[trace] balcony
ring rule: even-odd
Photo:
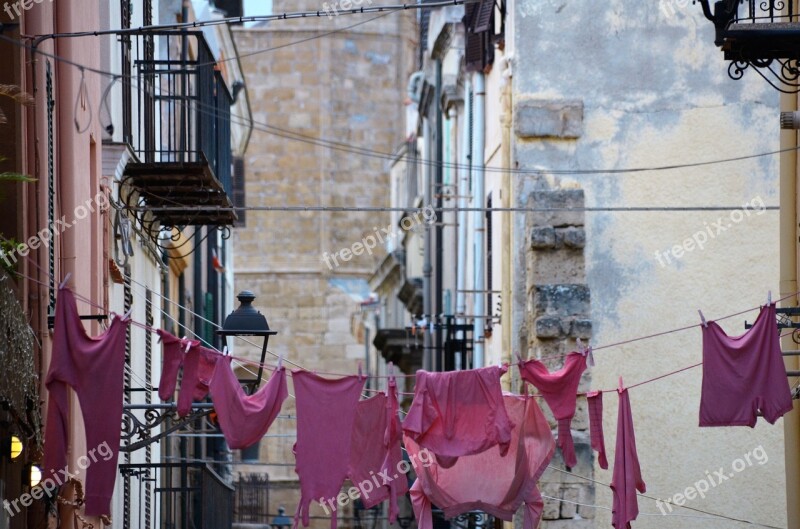
[[[237,219],[232,207],[230,106],[233,100],[202,33],[198,31],[162,31],[122,38],[124,71],[133,71],[132,78],[123,79],[123,100],[126,105],[123,136],[130,144],[138,159],[126,165],[124,182],[132,191],[124,198],[127,206],[143,207],[164,227],[195,225],[214,226],[229,226]],[[163,55],[168,58],[156,58],[156,49]]]
[[[233,510],[234,488],[228,485],[205,463],[153,463],[149,464],[120,464],[120,473],[131,480],[130,487],[126,486],[126,505],[139,507],[140,512],[130,512],[126,527],[136,527],[137,523],[144,527],[161,527],[171,529],[231,529],[233,525]],[[150,505],[154,504],[155,508],[151,510]]]
[[[750,66],[777,90],[795,94],[800,88],[800,17],[798,0],[719,0],[711,7],[710,0],[700,0],[704,14],[715,26],[715,43],[724,53],[725,60],[731,61],[728,69],[729,77],[740,80]]]

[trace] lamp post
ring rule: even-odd
[[[278,507],[278,516],[274,517],[271,524],[270,524],[273,529],[288,529],[292,524],[292,519],[285,515],[285,510],[283,506]]]
[[[266,318],[252,304],[256,296],[250,291],[245,290],[236,295],[241,304],[237,309],[227,316],[221,330],[215,332],[224,338],[226,346],[228,336],[256,336],[263,337],[263,344],[257,378],[252,380],[239,380],[241,382],[252,386],[251,394],[259,386],[263,373],[263,366],[267,350],[269,336],[277,334],[277,331],[270,330]]]

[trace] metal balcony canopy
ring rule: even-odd
[[[715,25],[715,43],[723,51],[725,60],[731,61],[728,68],[728,74],[733,80],[741,79],[750,67],[776,89],[786,93],[797,93],[800,89],[800,7],[800,0],[717,0],[711,7],[710,0],[699,0],[705,17]]]

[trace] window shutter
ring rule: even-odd
[[[482,0],[482,1],[477,8],[471,25],[474,33],[480,33],[492,30],[493,32],[493,18],[495,2],[494,0]]]
[[[243,158],[236,157],[233,163],[233,193],[232,200],[234,207],[238,208],[242,208],[246,207],[245,190],[245,167]],[[246,226],[246,211],[242,209],[238,209],[235,211],[237,219],[234,226],[241,227]]]

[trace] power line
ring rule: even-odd
[[[354,15],[370,13],[380,13],[410,10],[420,10],[477,3],[481,0],[446,0],[444,1],[408,4],[397,4],[347,9],[337,10],[335,15],[326,10],[290,12],[285,12],[281,14],[231,17],[212,20],[144,26],[129,28],[44,34],[31,36],[35,39],[58,38],[70,38],[111,35],[122,35],[173,29],[189,29],[228,24],[238,24],[248,22],[267,22],[271,21],[326,17],[331,18],[342,15]]]
[[[421,160],[416,157],[399,156],[395,153],[387,153],[332,140],[316,138],[237,115],[232,113],[228,118],[229,122],[242,125],[250,126],[257,131],[292,140],[353,154],[393,161],[406,161],[422,166],[432,166],[468,170],[471,166],[453,162],[447,163],[428,160]],[[555,175],[567,175],[571,176],[601,174],[621,174],[665,171],[715,165],[771,156],[800,149],[799,145],[789,148],[728,158],[687,163],[656,166],[614,169],[576,169],[572,170],[546,169],[524,169],[484,167],[484,172],[504,174]],[[81,64],[57,55],[36,49],[20,40],[10,38],[0,34],[0,39],[52,59],[75,67],[81,70],[112,78],[120,78],[122,75]],[[204,106],[213,107],[198,102],[196,107],[198,111],[211,115],[216,115],[215,113],[205,110]],[[348,29],[342,28],[313,38],[317,38]],[[313,39],[309,38],[297,42],[305,42]],[[165,94],[170,95],[169,91],[161,91]],[[182,100],[178,104],[187,105]],[[137,90],[144,91],[138,85]],[[285,47],[294,43],[288,43]]]
[[[218,207],[204,206],[200,207],[186,206],[167,206],[159,207],[133,206],[128,209],[135,211],[160,212],[178,212],[199,210],[220,212],[239,211],[314,212],[399,212],[403,213],[420,212],[425,208],[414,208],[367,206],[248,206]],[[742,209],[741,205],[735,206],[701,206],[697,207],[679,206],[603,207],[550,208],[522,207],[512,207],[482,208],[478,207],[462,208],[451,207],[432,210],[438,212],[453,212],[457,211],[478,212],[643,212],[687,212],[710,211],[733,211]],[[767,206],[758,210],[779,211],[779,206]],[[150,193],[151,195],[162,198],[158,195]]]

